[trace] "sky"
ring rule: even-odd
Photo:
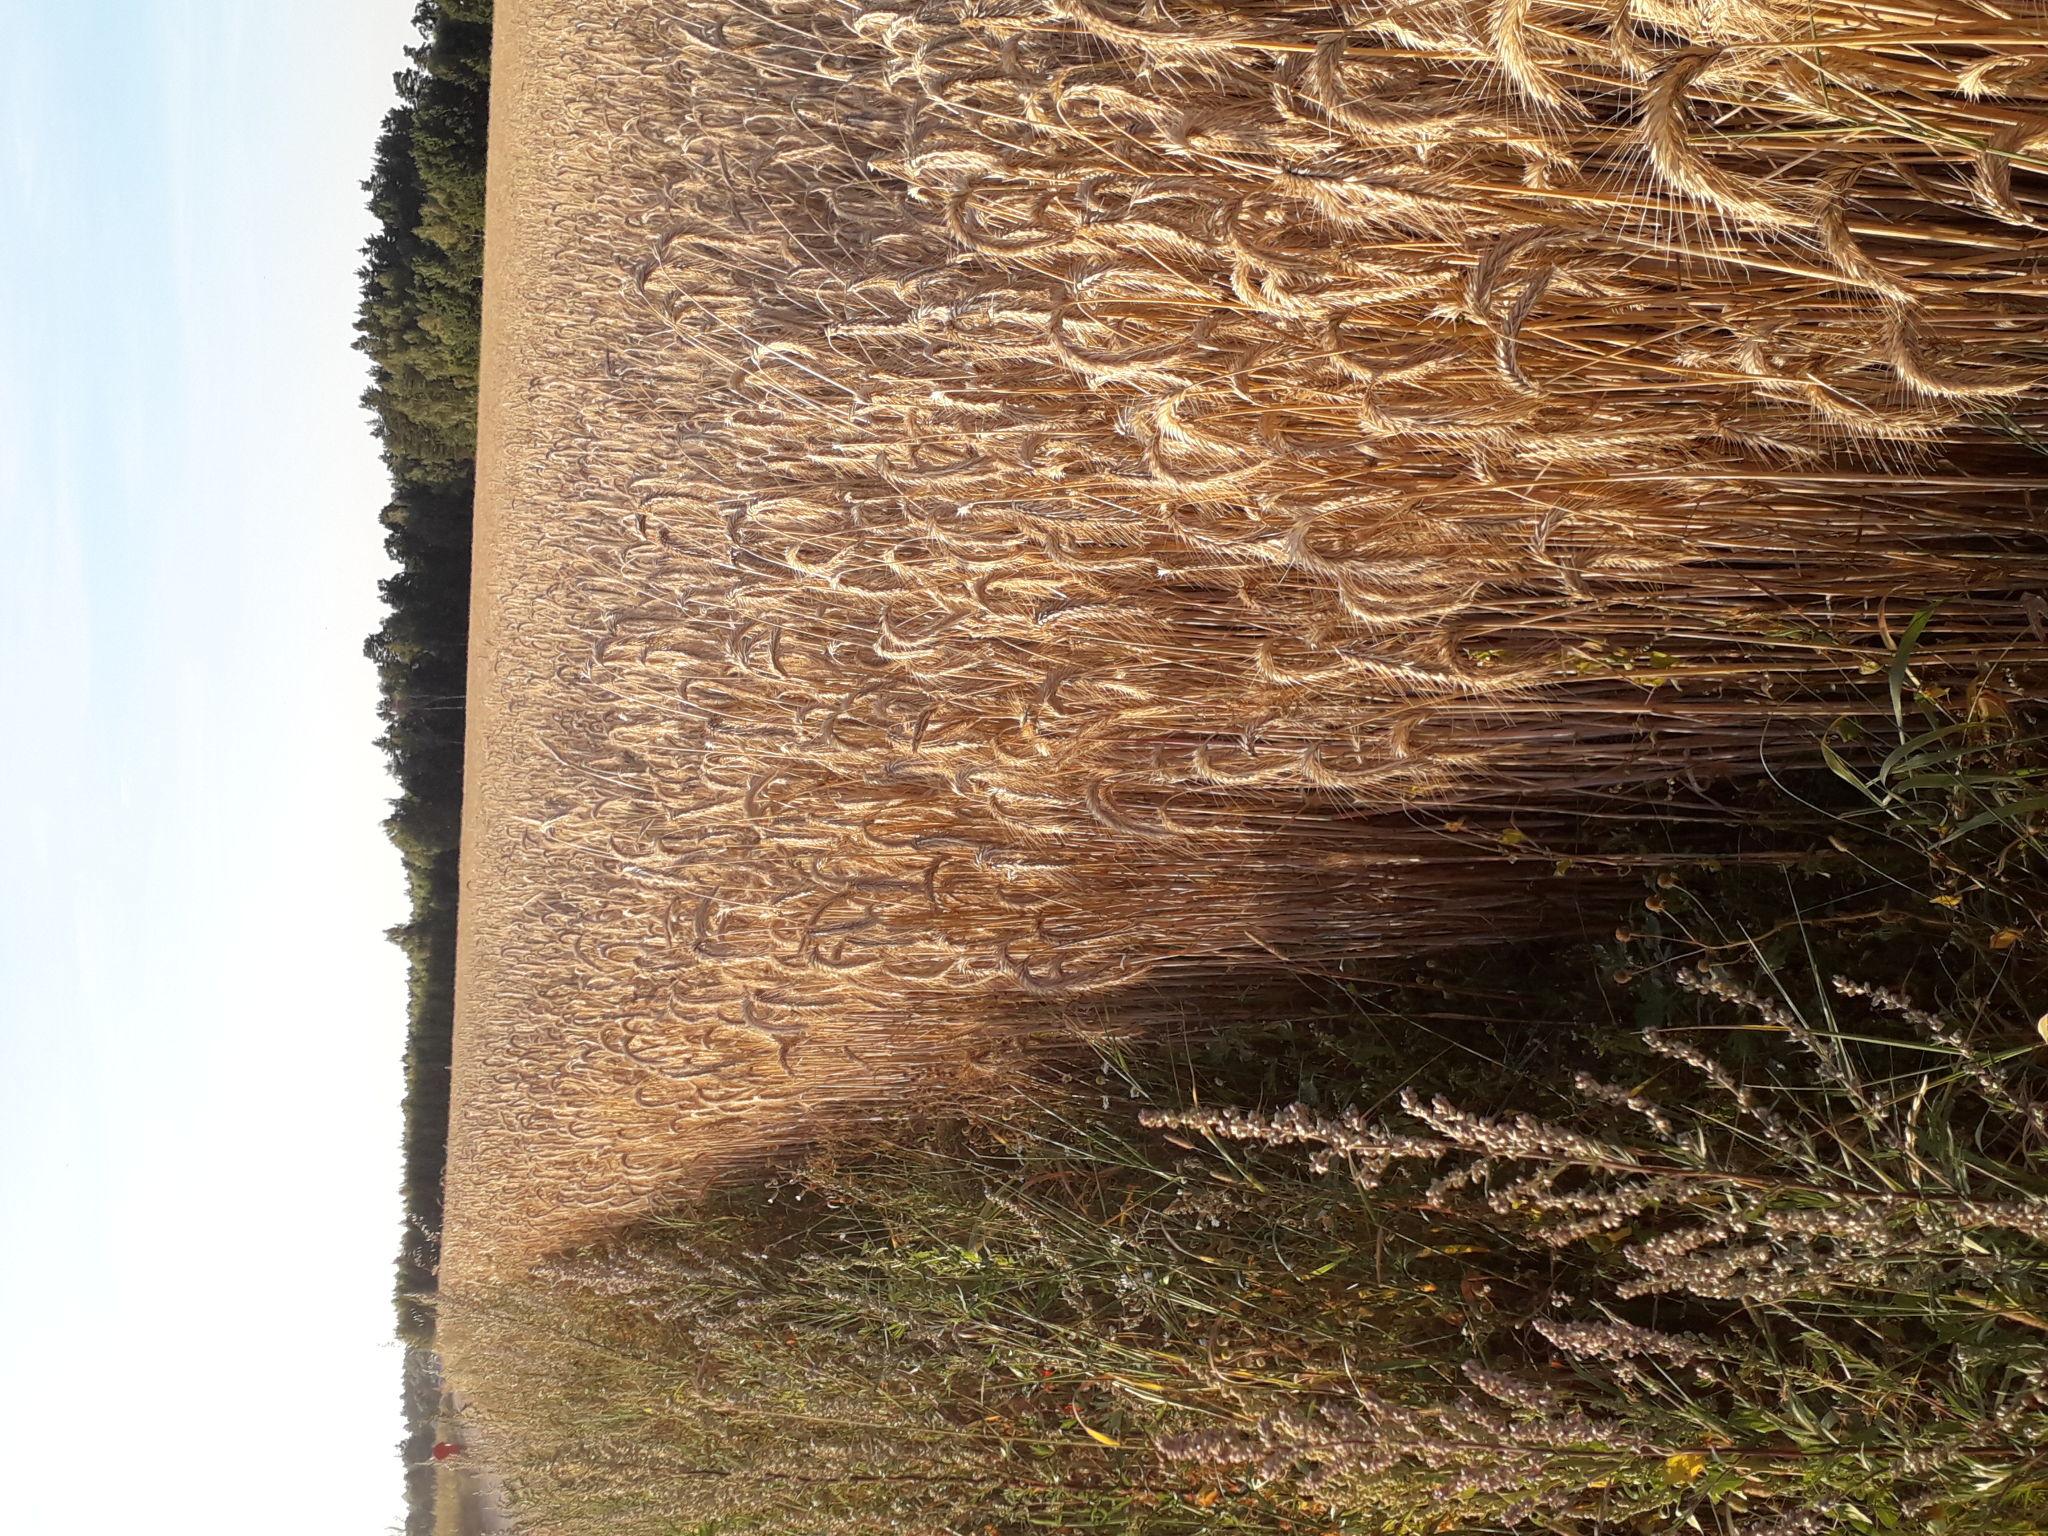
[[[397,1239],[404,971],[381,933],[404,915],[400,871],[377,826],[391,791],[376,749],[375,682],[360,641],[377,624],[384,475],[359,398],[366,364],[350,347],[358,251],[369,228],[359,189],[410,33],[411,0],[0,0],[0,545],[0,1310],[0,1532],[383,1533],[401,1521],[400,1368],[388,1292]]]

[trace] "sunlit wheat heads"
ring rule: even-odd
[[[1092,1008],[1125,1020],[1232,1003],[1247,967],[1448,944],[1568,922],[1555,893],[1604,867],[1502,855],[1581,812],[1674,815],[1713,784],[1803,759],[1844,718],[1883,733],[1906,689],[2011,688],[2044,648],[2019,599],[2048,580],[2037,484],[2043,413],[2044,38],[2038,11],[1969,3],[1130,4],[1126,1],[528,0],[504,6],[531,83],[500,98],[524,234],[499,260],[504,479],[492,508],[468,875],[465,1039],[451,1172],[454,1220],[535,1243],[607,1222],[783,1137],[821,1107],[856,1108],[920,1073]]]

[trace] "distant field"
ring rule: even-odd
[[[1124,1027],[1228,1006],[1264,970],[1544,931],[1641,859],[1629,828],[1716,841],[1715,784],[1866,747],[1908,692],[2002,682],[2044,645],[2022,596],[2048,587],[2036,499],[2048,298],[2038,272],[2043,146],[2005,25],[1981,7],[1384,7],[1341,29],[1321,6],[1136,11],[1088,0],[910,7],[512,0],[498,10],[448,1273],[473,1272],[639,1214],[835,1106],[857,1107],[1089,1012]]]

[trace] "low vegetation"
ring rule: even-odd
[[[1100,1055],[1093,1071],[1044,1075],[1036,1092],[818,1151],[769,1181],[728,1189],[709,1209],[540,1263],[520,1285],[450,1298],[452,1337],[496,1409],[482,1426],[535,1529],[554,1532],[1490,1532],[2035,1532],[2048,1517],[2048,1090],[2034,1017],[2042,966],[1982,923],[2024,886],[2034,833],[2011,821],[1951,864],[1970,894],[1927,921],[1869,909],[1870,888],[1834,877],[1759,890],[1697,868],[1653,882],[1640,925],[1597,954],[1510,960],[1539,983],[1517,994],[1421,976],[1343,1026],[1190,1035],[1177,1052]],[[1919,833],[1900,817],[1872,867],[1911,870]],[[1545,993],[1571,1026],[1530,1039],[1529,1010]],[[1282,1082],[1298,1099],[1278,1109],[1256,1101]]]

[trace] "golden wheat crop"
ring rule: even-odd
[[[810,1105],[883,1092],[909,1055],[940,1056],[1094,998],[1128,1018],[1226,995],[1233,967],[1534,929],[1549,861],[1510,863],[1442,825],[1672,805],[1847,716],[1888,723],[1891,650],[1912,614],[1937,601],[1913,674],[1929,688],[2040,658],[2023,598],[2048,580],[2038,464],[2045,429],[2048,22],[2039,8],[1960,0],[1506,0],[1318,5],[1277,0],[502,0],[493,229],[502,427],[483,566],[452,1221],[541,1243],[656,1199],[704,1156],[765,1146]]]

